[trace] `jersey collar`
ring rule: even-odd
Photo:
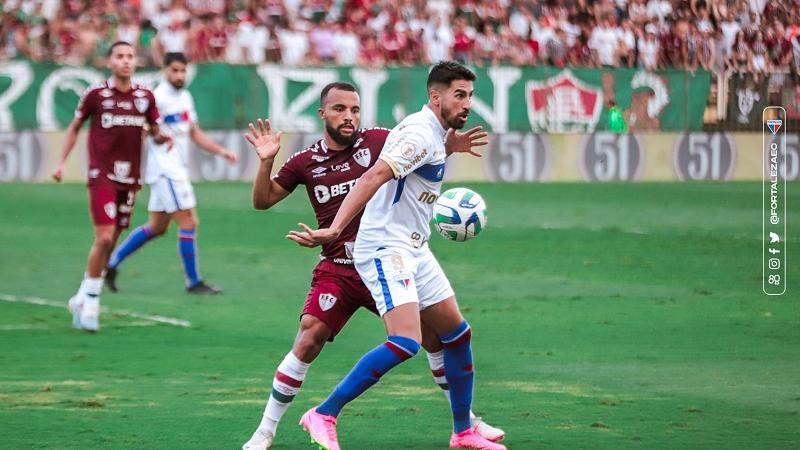
[[[423,114],[427,115],[429,120],[434,124],[434,128],[439,134],[441,139],[444,139],[447,131],[443,128],[436,115],[430,108],[426,103],[422,109]]]

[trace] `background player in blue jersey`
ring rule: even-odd
[[[220,288],[206,284],[200,274],[198,264],[199,258],[196,241],[198,218],[195,208],[196,200],[190,180],[188,167],[190,138],[206,151],[225,157],[231,164],[238,162],[238,155],[215,142],[199,128],[192,94],[185,88],[187,64],[187,58],[181,53],[166,53],[164,61],[164,80],[154,90],[155,100],[163,119],[162,128],[174,138],[174,146],[169,152],[165,146],[149,141],[145,176],[150,188],[149,221],[131,232],[124,242],[115,249],[109,260],[105,278],[106,285],[113,292],[118,291],[117,280],[120,266],[124,260],[146,243],[166,232],[171,221],[175,221],[179,227],[178,238],[178,248],[183,264],[187,292],[195,294],[216,294],[221,292]]]

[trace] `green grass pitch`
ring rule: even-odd
[[[789,285],[786,296],[770,298],[761,293],[761,187],[759,183],[572,184],[504,185],[466,183],[487,199],[490,222],[478,240],[454,244],[434,235],[431,245],[452,281],[464,313],[473,326],[476,373],[475,411],[506,430],[509,449],[786,449],[800,446],[800,206],[797,184],[790,185]],[[209,281],[226,288],[223,297],[198,298],[185,295],[174,227],[165,238],[151,243],[121,267],[120,294],[104,293],[100,334],[90,335],[71,329],[69,314],[61,308],[0,300],[0,448],[209,448],[238,448],[258,425],[275,367],[291,346],[316,254],[283,238],[300,221],[315,223],[301,190],[270,212],[252,211],[248,184],[202,184],[195,187],[199,198],[201,271]],[[91,238],[84,185],[0,185],[0,295],[64,302],[77,290]],[[346,408],[339,420],[340,442],[345,449],[446,449],[450,431],[449,409],[421,355],[388,374],[376,387]],[[382,323],[368,312],[361,312],[312,366],[302,390],[279,427],[275,450],[313,448],[296,423],[303,412],[323,398],[359,357],[384,339]],[[189,328],[158,324],[119,311],[161,315],[191,321]],[[147,190],[139,197],[134,225],[146,220]]]

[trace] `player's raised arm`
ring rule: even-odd
[[[304,231],[290,231],[287,238],[305,247],[313,247],[327,243],[337,238],[343,230],[364,207],[382,185],[395,177],[394,171],[386,161],[379,159],[358,181],[352,190],[347,194],[330,227],[317,230],[313,230],[303,223],[298,224]]]
[[[79,131],[85,120],[85,117],[76,117],[69,125],[66,132],[65,140],[62,147],[61,158],[57,167],[53,172],[52,177],[57,183],[62,181],[64,165],[68,157],[72,151],[75,145]]]
[[[259,118],[257,120],[258,130],[253,123],[249,123],[250,134],[245,134],[245,139],[252,145],[260,160],[259,168],[253,185],[252,198],[253,208],[263,210],[269,208],[283,199],[290,193],[270,177],[275,157],[280,150],[280,142],[281,132],[272,133],[270,122]]]

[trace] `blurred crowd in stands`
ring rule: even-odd
[[[118,39],[137,45],[142,65],[155,66],[165,52],[185,52],[193,62],[220,62],[232,64],[280,63],[288,66],[355,65],[374,67],[424,64],[450,58],[478,66],[505,64],[531,66],[546,64],[554,66],[674,68],[759,73],[796,70],[800,63],[800,0],[0,0],[0,59],[20,58],[74,65],[103,65],[108,47]]]

